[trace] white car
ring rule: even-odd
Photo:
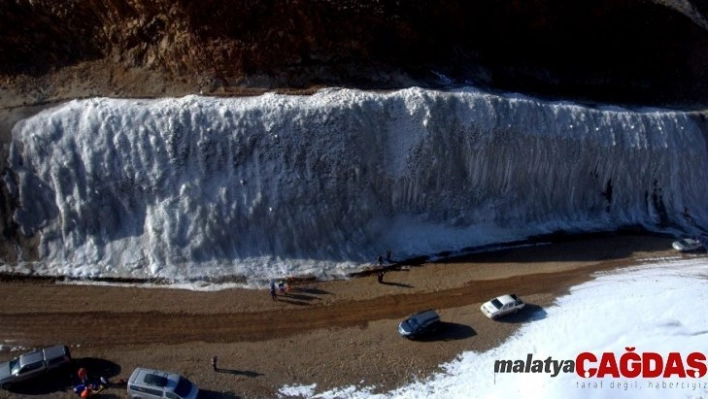
[[[496,319],[511,313],[515,313],[524,308],[526,304],[514,294],[510,294],[508,295],[502,295],[492,299],[481,306],[481,310],[483,314],[492,319]]]
[[[127,391],[129,396],[134,399],[196,399],[199,393],[198,387],[183,376],[169,372],[139,367],[135,369],[129,379],[127,386]]]
[[[703,248],[702,244],[699,240],[692,238],[685,238],[672,243],[673,248],[681,252],[689,252],[696,251]]]

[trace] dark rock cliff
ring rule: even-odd
[[[9,86],[21,75],[25,80],[49,76],[79,65],[94,65],[81,71],[81,79],[100,79],[105,70],[139,70],[147,72],[130,77],[139,80],[155,74],[168,83],[172,81],[217,94],[227,94],[246,87],[274,88],[305,88],[317,85],[337,85],[370,88],[393,88],[411,85],[432,86],[470,82],[478,86],[597,101],[666,104],[703,104],[708,96],[708,24],[705,19],[708,3],[704,0],[605,0],[593,1],[543,0],[443,0],[439,1],[315,0],[237,0],[6,0],[0,3],[0,74]],[[132,89],[116,90],[105,88],[89,94],[130,95]],[[113,74],[106,80],[119,87]]]

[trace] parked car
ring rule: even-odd
[[[63,366],[68,365],[71,361],[71,355],[68,347],[64,345],[56,345],[23,354],[9,361],[0,363],[0,386],[4,389],[9,389],[13,384],[31,379]]]
[[[509,294],[496,297],[485,303],[480,307],[483,314],[492,319],[496,319],[511,313],[515,313],[524,308],[526,304],[514,294]]]
[[[181,375],[169,372],[144,368],[136,368],[130,377],[127,386],[127,391],[130,397],[134,399],[154,399],[158,398],[177,399],[195,399],[199,392],[198,387],[193,383]]]
[[[703,249],[703,245],[698,239],[690,238],[683,238],[685,239],[678,240],[673,242],[672,247],[677,250],[681,252],[690,252],[699,250]]]
[[[414,339],[437,331],[440,324],[440,316],[433,310],[425,310],[412,315],[400,323],[398,329],[400,335],[410,339]]]

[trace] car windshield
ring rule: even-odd
[[[417,329],[419,326],[420,325],[417,319],[415,318],[410,318],[408,321],[409,326],[413,329]]]
[[[499,300],[495,298],[496,299],[494,299],[490,301],[495,308],[497,309],[501,309],[503,305],[502,304]]]
[[[16,359],[12,359],[9,363],[10,369],[12,375],[16,375],[19,373],[20,367],[19,360],[18,358],[14,358]]]
[[[192,390],[192,386],[191,382],[184,378],[180,378],[178,383],[174,391],[176,394],[183,398],[187,396],[191,391]]]
[[[144,382],[147,384],[159,387],[164,387],[168,384],[168,379],[164,376],[157,375],[155,374],[147,374],[144,378]]]

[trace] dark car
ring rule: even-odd
[[[28,380],[53,370],[69,364],[71,361],[71,357],[68,346],[63,345],[55,345],[24,354],[7,362],[0,363],[0,386],[4,389],[8,389],[15,383]]]
[[[413,339],[436,332],[440,324],[440,317],[433,309],[419,312],[410,316],[410,317],[400,323],[398,329],[400,335],[409,339]]]

